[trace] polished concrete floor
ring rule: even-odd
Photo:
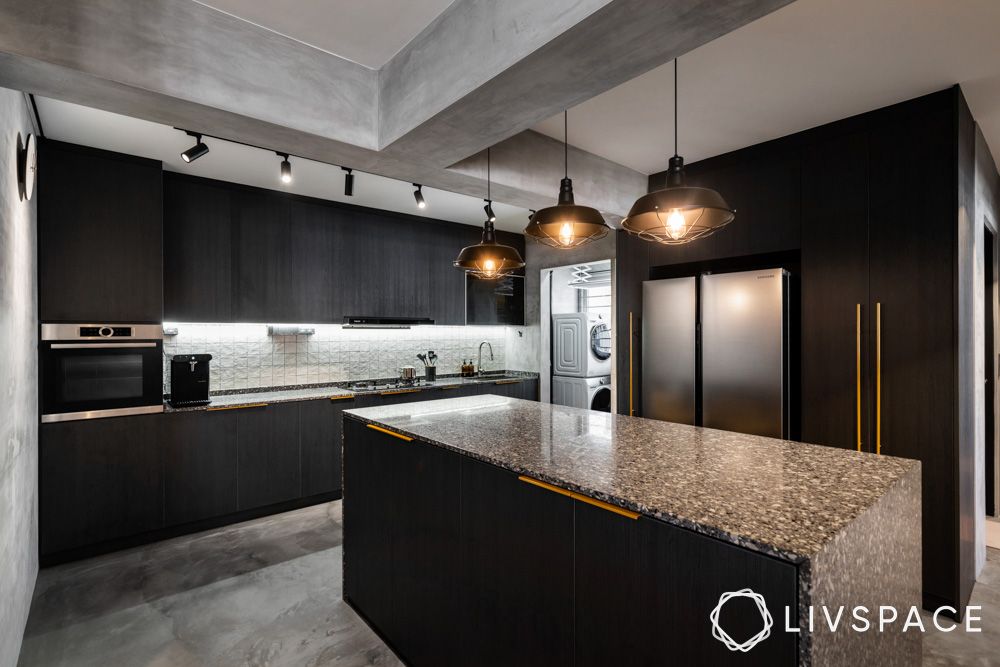
[[[19,665],[23,667],[64,665],[74,667],[235,665],[247,667],[397,665],[402,664],[341,599],[341,503],[335,502],[49,569],[40,572]],[[987,566],[973,594],[972,604],[982,604],[982,634],[928,632],[924,639],[924,665],[1000,665],[1000,551],[990,550]]]

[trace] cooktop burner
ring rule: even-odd
[[[349,389],[353,391],[383,391],[400,389],[419,388],[434,386],[434,383],[420,379],[407,382],[401,381],[381,382],[377,383],[371,382],[357,382],[350,385]]]

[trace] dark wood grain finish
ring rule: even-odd
[[[45,424],[41,425],[39,441],[39,551],[43,556],[87,545],[97,544],[127,534],[139,534],[163,526],[163,479],[161,461],[163,415]]]
[[[259,408],[237,409],[238,477],[238,506],[240,510],[269,505],[301,497],[301,463],[299,433],[299,407],[297,403],[286,403]]]
[[[861,307],[861,437],[863,450],[868,451],[872,444],[869,429],[869,375],[868,335],[873,316],[868,300],[868,134],[863,131],[818,141],[803,148],[803,198],[801,308],[801,335],[802,439],[807,442],[856,449],[858,440],[857,308]]]
[[[192,412],[166,416],[161,422],[163,429],[164,525],[176,525],[237,512],[237,417],[233,412]]]
[[[164,318],[169,322],[233,322],[232,247],[232,191],[216,182],[189,178],[166,172],[164,176]]]
[[[462,558],[464,583],[462,653],[467,663],[483,666],[533,665],[550,667],[573,664],[573,502],[570,498],[521,482],[512,473],[468,459],[462,459]]]
[[[111,322],[161,322],[163,315],[163,229],[161,162],[44,139],[39,148],[38,259],[39,316],[42,321]]]
[[[355,407],[353,399],[334,401],[323,399],[299,403],[300,436],[302,463],[302,495],[307,496],[340,491],[342,487],[342,473],[341,458],[343,426],[343,410]]]

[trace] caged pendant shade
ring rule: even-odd
[[[668,245],[685,244],[707,236],[723,228],[735,219],[735,212],[717,191],[707,188],[686,185],[684,177],[684,159],[677,154],[677,61],[675,60],[674,94],[675,109],[674,118],[675,154],[669,161],[666,187],[640,197],[632,206],[627,217],[622,220],[622,226],[625,230],[646,240]]]
[[[464,270],[467,274],[479,279],[492,280],[504,277],[525,266],[525,262],[515,248],[497,242],[494,224],[488,217],[493,210],[489,207],[480,243],[463,248],[453,264],[457,268]],[[487,182],[488,186],[487,201],[490,201],[490,149],[487,148]]]
[[[608,235],[609,229],[599,211],[591,207],[575,205],[572,182],[568,175],[568,153],[567,112],[564,111],[564,177],[561,181],[560,191],[557,205],[544,208],[533,213],[524,232],[529,238],[548,246],[563,249],[575,248]]]

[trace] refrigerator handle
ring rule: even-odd
[[[862,383],[861,374],[861,306],[859,302],[856,306],[856,429],[857,451],[862,451],[862,404],[861,387]]]

